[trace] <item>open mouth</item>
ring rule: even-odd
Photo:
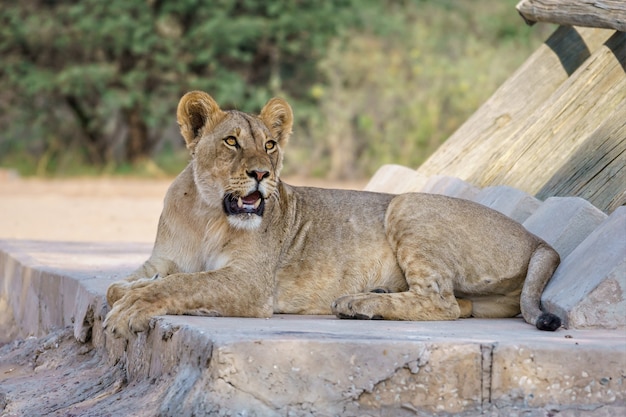
[[[234,215],[245,214],[250,215],[254,214],[259,216],[263,216],[264,206],[264,199],[259,191],[256,191],[244,197],[238,197],[228,194],[224,197],[224,209],[227,215]]]

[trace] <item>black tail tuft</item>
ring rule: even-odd
[[[536,322],[536,326],[539,330],[548,331],[554,331],[560,327],[561,327],[561,319],[557,316],[553,314],[549,313],[542,313],[538,318]]]

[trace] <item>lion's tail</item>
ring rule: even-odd
[[[551,247],[545,243],[541,243],[537,248],[532,255],[529,264],[527,276],[523,287],[520,301],[521,311],[524,318],[527,322],[534,325],[540,330],[553,331],[557,329],[561,326],[561,319],[555,315],[541,310],[541,297],[544,289],[560,262],[559,254]]]

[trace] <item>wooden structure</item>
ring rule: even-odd
[[[612,29],[624,32],[626,31],[626,2],[622,0],[523,0],[517,5],[517,9],[527,23],[532,24],[536,22],[545,22],[556,23],[561,25],[591,27]]]
[[[626,32],[626,1],[541,0],[524,0],[518,4],[518,10],[527,22],[542,21],[566,25],[573,23],[603,28],[561,26],[417,171],[427,176],[441,174],[457,177],[481,187],[492,185],[508,185],[521,189],[542,199],[552,196],[581,196],[608,213],[626,202]]]

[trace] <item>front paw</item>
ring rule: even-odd
[[[131,289],[143,287],[158,279],[159,279],[159,273],[150,278],[137,279],[133,281],[123,280],[115,282],[110,285],[107,290],[106,297],[108,305],[112,307],[115,303],[126,295]]]
[[[108,305],[112,307],[115,303],[122,298],[131,287],[131,283],[127,281],[118,281],[110,285],[107,290],[106,297]]]
[[[166,314],[166,309],[157,301],[150,302],[140,298],[142,297],[133,291],[128,293],[118,301],[107,315],[103,325],[104,329],[116,337],[129,339],[131,335],[148,330],[150,321],[153,317]]]
[[[336,315],[338,318],[345,319],[377,320],[383,318],[380,314],[375,314],[372,308],[372,301],[368,294],[357,294],[353,295],[349,295],[341,297],[334,301],[331,306],[332,313]]]

